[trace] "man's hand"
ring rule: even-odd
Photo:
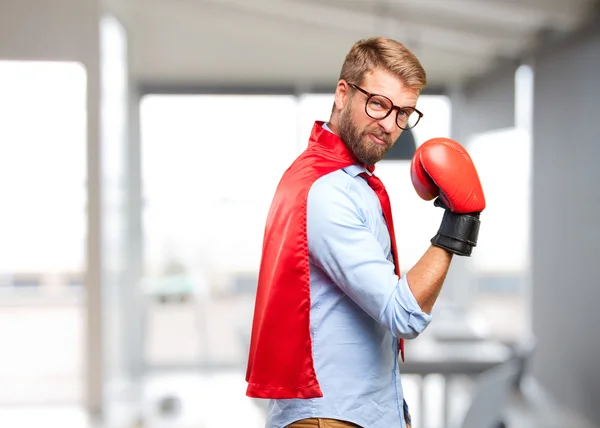
[[[427,141],[418,148],[412,160],[411,167],[411,177],[413,185],[418,195],[425,200],[431,200],[436,198],[434,205],[446,209],[439,231],[431,240],[432,245],[443,248],[457,255],[469,256],[477,242],[480,223],[479,217],[486,205],[483,190],[475,167],[466,150],[459,143],[447,138],[435,138]]]

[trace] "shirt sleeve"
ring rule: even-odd
[[[367,225],[359,194],[351,189],[352,183],[345,180],[330,180],[324,177],[314,183],[309,193],[307,207],[307,230],[310,261],[324,271],[338,287],[366,312],[383,326],[389,329],[395,337],[409,339],[417,336],[431,323],[431,316],[422,311],[411,291],[405,278],[399,278],[395,273],[393,263],[388,260],[381,245]]]

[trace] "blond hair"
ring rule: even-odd
[[[347,55],[343,64],[339,78],[358,85],[362,84],[365,74],[377,68],[383,68],[398,76],[406,86],[419,92],[426,86],[426,73],[415,55],[402,44],[392,39],[381,37],[373,37],[361,40],[355,43]]]

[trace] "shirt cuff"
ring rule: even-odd
[[[412,292],[410,289],[405,274],[398,282],[397,288],[398,292],[397,296],[398,302],[403,308],[408,316],[407,326],[414,332],[414,337],[423,332],[430,323],[432,319],[432,315],[423,312]]]

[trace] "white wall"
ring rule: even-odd
[[[533,199],[533,252],[532,256],[533,290],[533,330],[539,344],[533,363],[534,373],[544,386],[562,403],[582,412],[596,423],[600,424],[600,313],[600,281],[598,268],[600,253],[600,128],[597,123],[600,118],[600,28],[597,21],[595,30],[576,41],[562,46],[554,44],[535,60],[534,114]]]
[[[452,88],[450,92],[452,103],[452,137],[465,145],[471,137],[476,134],[501,129],[514,127],[515,95],[515,82],[514,78],[516,67],[513,63],[499,68],[482,78],[463,87]]]

